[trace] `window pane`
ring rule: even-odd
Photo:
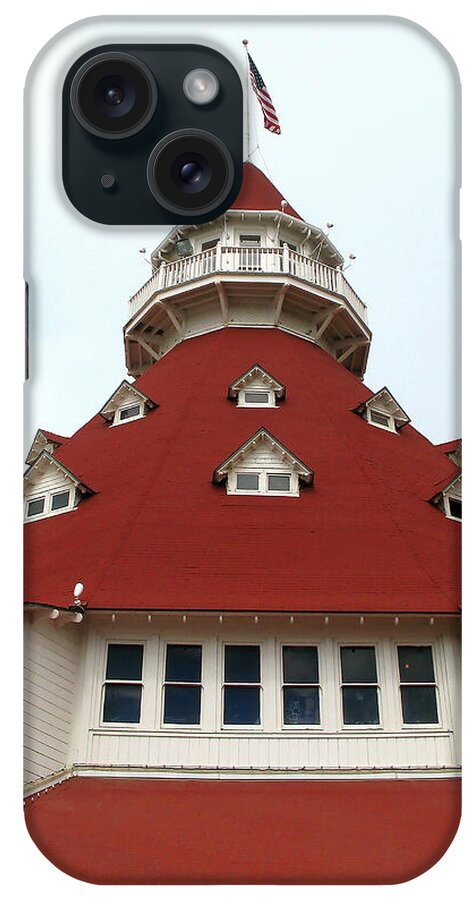
[[[319,692],[318,688],[294,687],[284,687],[284,724],[320,724]]]
[[[140,406],[138,403],[137,405],[131,406],[127,408],[120,410],[119,416],[120,420],[124,420],[132,417],[140,415]]]
[[[290,475],[276,475],[268,474],[268,490],[273,491],[290,491]]]
[[[427,646],[399,646],[398,650],[400,677],[401,682],[435,682],[432,654],[432,648]]]
[[[375,411],[371,410],[370,415],[371,417],[371,421],[389,428],[390,421],[389,417]]]
[[[257,491],[259,484],[259,478],[258,474],[254,473],[246,474],[237,474],[237,489],[242,490],[250,490]]]
[[[142,674],[143,645],[121,644],[110,644],[108,648],[106,679],[119,680],[141,680]]]
[[[140,721],[140,714],[142,686],[130,684],[106,684],[105,689],[104,710],[103,721],[108,722],[137,723]]]
[[[224,723],[240,725],[245,724],[257,725],[260,724],[260,689],[257,687],[225,687],[224,708]]]
[[[462,501],[454,498],[449,498],[449,506],[451,515],[456,518],[461,519],[462,517]]]
[[[166,681],[185,682],[201,682],[201,669],[202,647],[194,645],[167,645],[166,672]]]
[[[201,689],[199,686],[167,685],[165,689],[164,714],[164,722],[167,724],[200,724]]]
[[[55,510],[67,507],[69,503],[70,491],[66,491],[53,495],[51,505],[51,510]]]
[[[44,505],[45,501],[44,497],[36,500],[30,501],[28,504],[27,513],[28,517],[41,514],[44,510]]]
[[[403,686],[401,690],[403,721],[408,724],[417,724],[426,723],[430,724],[438,722],[438,717],[435,687],[429,686],[421,686],[417,687]]]
[[[230,683],[240,682],[251,683],[260,683],[260,647],[247,645],[243,646],[229,646],[225,646],[225,682]]]
[[[353,725],[374,724],[379,724],[379,715],[378,708],[377,689],[373,687],[343,687],[343,711],[344,723]]]
[[[288,646],[283,648],[283,657],[284,679],[284,683],[299,683],[297,684],[311,683],[315,684],[319,682],[317,648],[312,646],[306,647]]]
[[[259,246],[261,243],[261,235],[243,234],[240,237],[240,242],[242,246]]]
[[[266,392],[245,392],[244,397],[246,403],[254,403],[267,404],[269,401],[269,394]]]
[[[375,652],[374,647],[341,647],[342,681],[345,683],[377,683]]]
[[[217,246],[219,238],[214,238],[216,239],[211,239],[207,241],[202,242],[201,247],[201,251],[206,251],[212,249]]]

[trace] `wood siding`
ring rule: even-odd
[[[81,635],[76,625],[68,625],[59,627],[46,620],[34,624],[27,624],[25,636],[24,673],[24,700],[25,704],[24,721],[25,730],[24,747],[24,768],[25,782],[29,783],[48,776],[63,769],[67,765],[73,719],[73,702],[77,676]]]

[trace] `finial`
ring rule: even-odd
[[[249,43],[247,39],[243,39],[244,40],[242,42],[245,47],[249,44],[247,43]]]

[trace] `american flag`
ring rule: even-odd
[[[259,101],[264,117],[264,127],[274,133],[279,134],[281,133],[280,125],[274,105],[262,77],[247,49],[250,79],[252,87]]]

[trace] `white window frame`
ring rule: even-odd
[[[132,638],[128,639],[117,639],[111,638],[106,640],[102,671],[102,680],[99,695],[100,704],[99,707],[99,728],[118,730],[129,730],[133,731],[144,730],[144,707],[146,686],[144,676],[144,672],[146,665],[146,641]],[[104,712],[105,692],[107,684],[132,684],[141,686],[140,717],[139,722],[135,723],[119,722],[108,722],[103,719]],[[141,680],[113,679],[106,679],[108,651],[110,645],[123,645],[127,646],[134,645],[140,645],[143,647]]]
[[[395,417],[385,409],[375,406],[368,406],[366,418],[368,423],[372,426],[391,433],[398,433],[395,422]],[[373,412],[386,417],[389,421],[389,426],[380,423],[373,421],[371,415]]]
[[[266,387],[261,388],[257,387],[255,388],[243,388],[238,391],[237,407],[242,408],[277,408],[276,398],[276,394],[274,390]],[[254,403],[246,400],[246,394],[250,393],[266,393],[268,396],[268,401],[265,403]]]
[[[76,489],[74,485],[59,489],[57,488],[41,492],[25,499],[24,512],[24,519],[25,523],[55,516],[63,514],[71,511],[77,507]],[[51,509],[53,497],[59,494],[65,493],[69,490],[69,501],[68,505],[56,510]],[[34,515],[28,516],[28,508],[30,503],[44,498],[44,508],[42,512]]]
[[[439,675],[437,663],[437,649],[435,644],[427,641],[406,640],[395,642],[393,651],[394,655],[395,664],[398,704],[400,722],[400,726],[403,731],[410,731],[414,730],[425,731],[440,731],[445,730],[443,723],[443,711],[439,685]],[[430,686],[435,688],[435,693],[438,721],[435,723],[405,723],[403,717],[403,707],[401,691],[401,686]],[[435,680],[434,682],[402,682],[400,676],[398,647],[416,647],[418,646],[427,647],[431,648],[433,668]]]
[[[217,691],[219,698],[219,716],[220,730],[227,732],[264,731],[264,722],[265,718],[264,709],[264,703],[265,693],[263,687],[263,642],[255,640],[243,640],[239,641],[225,640],[221,644],[220,677],[222,683],[217,685]],[[227,724],[224,722],[225,708],[225,687],[258,687],[259,691],[259,700],[260,724]],[[227,646],[234,646],[239,647],[250,646],[259,648],[260,671],[260,682],[225,682],[225,652]]]
[[[256,469],[244,469],[239,468],[229,473],[227,479],[227,493],[235,495],[268,496],[299,497],[299,479],[297,473],[291,470],[287,471],[274,471],[267,468],[262,470]],[[267,480],[269,475],[285,475],[290,477],[290,491],[272,491],[267,488]],[[237,476],[242,474],[245,475],[258,475],[258,490],[242,490],[237,488]]]
[[[453,521],[462,522],[462,517],[454,516],[451,512],[450,504],[450,500],[455,500],[462,503],[462,497],[455,494],[450,491],[443,495],[443,501],[445,516]]]
[[[137,420],[145,416],[145,401],[139,398],[136,400],[121,404],[115,411],[113,420],[110,427],[114,427],[127,424]],[[122,419],[120,417],[120,413],[127,409],[135,406],[139,406],[139,412],[137,415]]]
[[[373,643],[368,641],[353,641],[351,639],[344,641],[336,641],[338,682],[336,685],[338,692],[339,715],[338,722],[340,722],[340,731],[345,732],[364,731],[368,730],[375,731],[383,731],[383,698],[381,686],[381,674],[379,663],[379,648],[382,640],[377,640]],[[359,724],[345,723],[344,718],[343,687],[376,687],[377,705],[379,718],[379,722],[374,724],[368,723]],[[359,648],[373,648],[375,656],[376,674],[377,682],[344,682],[341,661],[341,649],[346,647]]]
[[[159,729],[167,731],[178,731],[183,732],[203,730],[203,713],[204,691],[203,675],[204,665],[204,651],[205,641],[180,639],[178,637],[175,639],[168,639],[164,642],[163,649],[163,669],[161,682],[160,697]],[[192,686],[200,688],[200,721],[197,723],[184,724],[178,723],[165,723],[164,719],[165,709],[165,690],[168,685],[173,685]],[[166,681],[167,651],[168,646],[197,646],[201,648],[201,682],[172,682]]]
[[[321,680],[321,660],[320,645],[314,642],[282,640],[278,645],[279,658],[276,667],[276,674],[280,676],[280,681],[276,678],[279,695],[278,701],[279,715],[279,726],[282,731],[310,731],[314,732],[323,730],[323,707],[322,700],[323,696],[322,685],[322,681],[315,683],[292,683],[284,681],[284,655],[283,651],[284,647],[312,647],[316,649],[317,654],[318,670],[319,677]],[[285,687],[306,687],[317,688],[319,700],[320,723],[310,724],[286,724],[284,721],[284,691]]]

